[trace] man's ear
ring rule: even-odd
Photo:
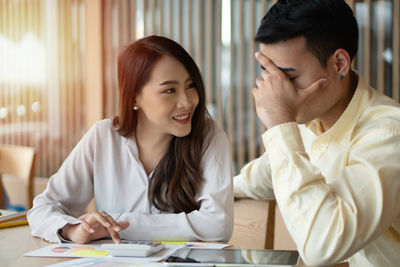
[[[336,50],[332,56],[333,61],[335,69],[339,77],[347,76],[349,72],[351,69],[351,61],[349,53],[344,49],[340,48]]]

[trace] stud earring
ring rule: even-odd
[[[139,108],[135,105],[134,107],[133,105],[133,110],[137,111],[138,109]]]
[[[343,80],[344,79],[344,75],[343,74],[339,74],[339,76],[338,76],[340,80]]]

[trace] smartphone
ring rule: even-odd
[[[207,249],[185,248],[181,248],[168,257],[164,263],[167,264],[172,265],[221,266],[235,266],[242,265],[271,267],[272,266],[287,267],[296,266],[299,262],[299,255],[298,251],[292,250],[267,250],[245,249]]]

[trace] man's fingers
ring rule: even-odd
[[[264,82],[264,80],[261,76],[257,78],[255,82],[256,82],[257,87],[260,88],[261,87],[263,82]]]
[[[322,88],[326,86],[328,83],[329,82],[327,78],[321,78],[313,83],[308,87],[304,89],[302,89],[298,91],[300,98],[300,102],[303,103],[308,99],[311,97],[318,91]]]
[[[305,89],[309,95],[313,93],[321,88],[325,87],[328,83],[329,81],[328,79],[324,77],[316,81],[307,88]]]
[[[270,73],[279,71],[280,72],[279,68],[268,58],[265,56],[259,51],[258,50],[255,54],[255,57],[256,59],[261,65],[265,70],[265,71]]]
[[[263,70],[262,72],[261,70],[260,77],[263,81],[269,80],[268,79],[269,76],[270,78],[270,73],[265,70]]]

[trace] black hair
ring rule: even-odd
[[[357,52],[358,46],[358,25],[351,9],[344,0],[279,0],[267,13],[263,18],[260,26],[255,37],[255,41],[267,44],[291,39],[300,36],[304,36],[306,40],[306,47],[312,54],[316,56],[323,67],[326,67],[327,59],[339,48],[345,49],[349,54],[352,61]]]

